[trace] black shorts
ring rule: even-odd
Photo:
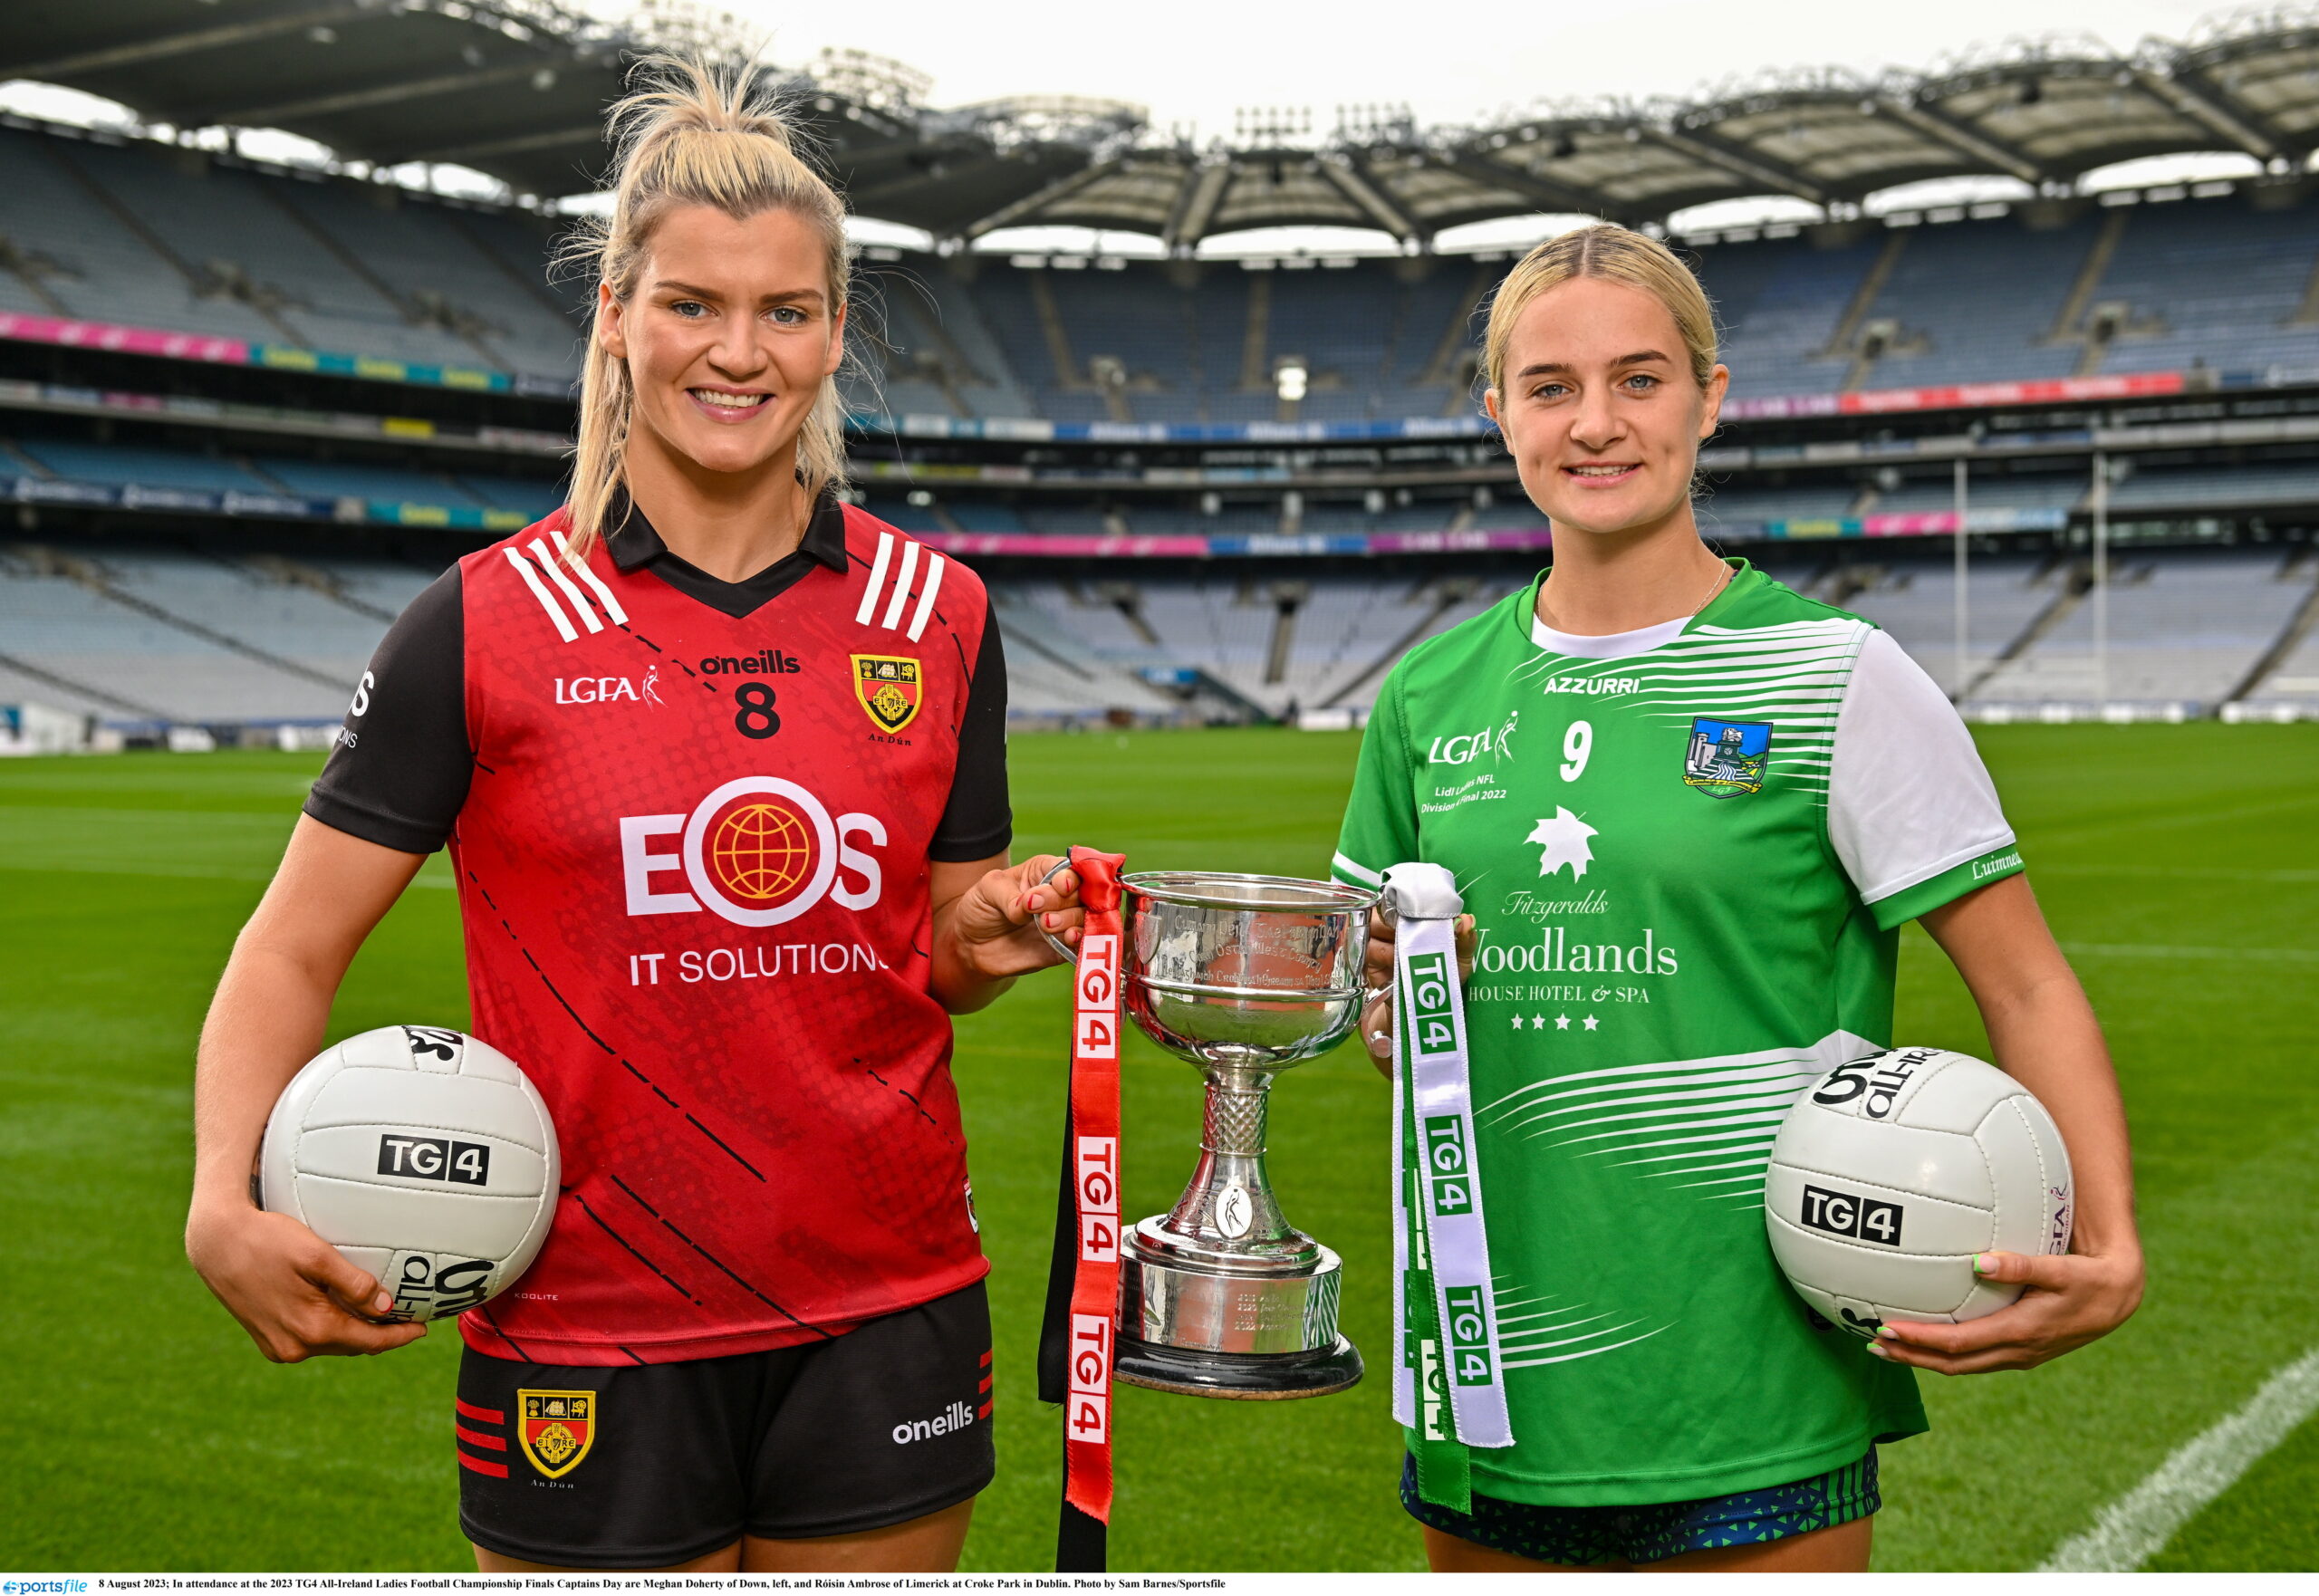
[[[986,1287],[980,1283],[936,1301],[868,1322],[837,1339],[756,1353],[645,1366],[571,1367],[510,1361],[466,1351],[459,1373],[455,1426],[464,1534],[479,1547],[519,1560],[560,1566],[609,1569],[663,1568],[716,1552],[749,1534],[783,1540],[852,1534],[907,1522],[974,1497],[993,1478],[991,1332]]]

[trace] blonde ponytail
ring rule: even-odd
[[[615,146],[615,200],[610,217],[583,224],[563,253],[566,263],[588,268],[625,305],[638,286],[654,228],[671,209],[688,205],[707,205],[739,221],[773,209],[789,212],[811,225],[824,247],[832,311],[846,303],[850,263],[842,201],[798,154],[789,122],[756,68],[716,69],[698,60],[654,55],[638,64],[632,91],[613,106],[609,121]],[[601,534],[624,485],[624,461],[632,423],[634,397],[627,365],[604,349],[600,325],[592,325],[583,367],[570,505],[573,551],[582,555]],[[810,499],[845,484],[843,405],[836,379],[825,378],[797,439],[797,467]]]

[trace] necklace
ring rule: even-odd
[[[1686,620],[1698,614],[1717,596],[1732,574],[1732,568],[1725,562],[1718,560],[1718,572],[1703,597],[1686,616]],[[1560,631],[1545,601],[1545,591],[1551,581],[1550,575],[1548,582],[1541,584],[1537,604],[1539,618],[1550,630]]]

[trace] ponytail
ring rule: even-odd
[[[622,306],[630,303],[642,274],[654,228],[669,211],[685,205],[707,205],[739,221],[773,209],[789,212],[809,224],[824,247],[829,300],[833,312],[846,303],[850,261],[842,201],[798,153],[788,120],[755,67],[717,70],[699,60],[655,55],[639,64],[636,88],[613,106],[608,121],[616,147],[614,203],[610,217],[583,224],[562,255],[565,262],[588,267]],[[593,322],[584,359],[569,513],[573,553],[583,556],[624,491],[625,455],[633,422],[634,393],[627,364],[605,350],[600,322]],[[846,483],[842,401],[835,375],[824,378],[797,440],[797,470],[810,500]]]

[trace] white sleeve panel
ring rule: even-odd
[[[1833,849],[1864,902],[1873,903],[2014,841],[1992,781],[1959,715],[1930,678],[1886,632],[1872,631],[1856,659],[1836,726],[1832,759],[1829,827]]]

